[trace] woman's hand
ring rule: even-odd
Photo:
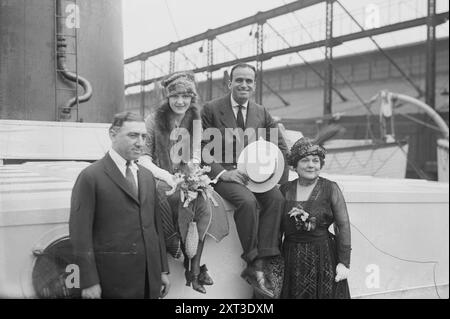
[[[336,274],[335,281],[337,282],[347,279],[350,271],[351,270],[344,265],[345,264],[339,263],[336,267]]]
[[[166,195],[169,196],[173,194],[174,193],[179,182],[179,180],[177,180],[176,176],[166,171],[166,175],[165,173],[163,179],[171,188],[171,189],[167,191],[166,190]]]
[[[167,172],[167,175],[166,175],[164,180],[172,189],[176,187],[178,183],[174,175]]]

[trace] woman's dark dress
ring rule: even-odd
[[[166,241],[166,246],[167,250],[173,257],[177,258],[181,256],[181,249],[178,236],[184,245],[188,230],[189,223],[192,221],[196,222],[200,240],[204,240],[207,234],[218,242],[228,235],[229,230],[229,226],[223,200],[217,193],[212,194],[218,206],[216,208],[209,200],[205,200],[202,196],[197,197],[188,208],[184,208],[180,196],[179,191],[169,196],[165,193],[172,188],[164,181],[157,179],[158,200],[162,218],[162,223]],[[169,138],[174,128],[171,123],[169,114],[172,112],[167,102],[155,112],[150,114],[146,120],[147,135],[144,153],[152,158],[152,161],[159,167],[173,174],[184,164],[183,160],[179,163],[173,163],[170,153],[173,147],[181,141]],[[200,119],[198,112],[196,107],[190,106],[182,120],[179,127],[189,133],[188,138],[183,141],[185,150],[192,150],[187,158],[191,159],[199,154],[199,150],[195,148],[193,143],[194,129],[193,121]],[[200,131],[197,135],[202,136]]]
[[[307,201],[296,202],[298,179],[283,185],[280,190],[286,198],[286,202],[282,224],[282,231],[284,235],[283,246],[283,254],[285,266],[283,283],[280,297],[284,299],[335,299],[350,298],[347,279],[335,283],[336,265],[340,262],[349,268],[351,247],[350,226],[345,201],[339,187],[335,182],[320,177]],[[309,217],[316,217],[316,228],[311,231],[296,228],[294,218],[289,217],[288,212],[298,203],[302,205],[303,209],[309,213]],[[336,236],[328,231],[329,226],[334,223]]]

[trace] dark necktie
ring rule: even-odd
[[[126,164],[126,177],[127,181],[130,186],[133,193],[137,198],[138,195],[138,191],[137,187],[136,182],[133,175],[130,167],[131,163],[131,161],[127,161]]]
[[[238,105],[239,111],[238,109],[237,116],[237,126],[243,130],[245,130],[245,124],[243,115],[242,110],[243,106],[242,105]]]

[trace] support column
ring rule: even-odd
[[[175,69],[175,51],[170,51],[170,55],[169,68],[169,72],[170,74],[174,73]]]
[[[426,56],[426,73],[425,96],[425,103],[434,109],[436,107],[435,102],[435,94],[436,90],[435,86],[436,76],[436,33],[435,29],[436,23],[435,19],[436,7],[436,0],[428,0],[427,5],[427,33]],[[419,163],[421,167],[432,180],[437,180],[437,156],[436,152],[437,144],[436,140],[437,134],[426,127],[422,127],[419,131],[419,148],[423,158]],[[432,123],[431,119],[427,117],[425,122]]]
[[[256,35],[257,43],[257,53],[256,76],[256,93],[255,97],[258,104],[262,105],[263,101],[263,59],[262,57],[264,53],[263,28],[265,22],[259,22],[257,26],[257,31]]]
[[[207,64],[208,68],[207,75],[207,91],[206,98],[208,101],[212,100],[213,96],[213,86],[212,71],[210,68],[213,63],[214,63],[213,58],[214,53],[213,48],[213,41],[214,39],[210,38],[212,39],[208,39],[207,44]]]
[[[140,92],[141,98],[140,112],[141,116],[145,116],[145,83],[144,85],[145,77],[146,60],[141,60],[141,88]]]
[[[333,9],[333,4],[334,0],[326,0],[326,28],[325,51],[325,66],[324,89],[324,105],[323,116],[328,115],[332,113],[332,106],[333,72],[333,68],[332,64],[333,56]]]
[[[426,63],[426,81],[425,92],[426,96],[425,103],[435,109],[435,91],[436,69],[436,27],[435,19],[436,7],[436,0],[428,0],[427,31],[427,40]]]

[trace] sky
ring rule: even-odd
[[[129,57],[138,54],[143,51],[154,49],[165,45],[205,31],[255,14],[259,11],[265,11],[292,2],[292,0],[171,0],[123,0],[123,4],[125,57]]]
[[[123,0],[124,54],[125,58],[169,44],[206,31],[253,15],[260,11],[266,11],[294,1],[291,0]],[[265,51],[285,48],[287,43],[274,33],[279,33],[292,45],[320,40],[325,34],[324,24],[325,16],[325,4],[321,4],[267,21],[270,27],[266,24],[264,28],[265,38]],[[426,11],[426,0],[339,0],[350,11],[363,26],[378,23],[382,25],[421,17]],[[214,63],[232,59],[237,56],[253,55],[256,49],[256,42],[254,38],[255,27],[250,26],[218,37],[220,42],[214,40]],[[206,65],[206,43],[196,43],[176,54],[176,69],[190,69]],[[421,27],[374,37],[382,47],[388,47],[426,40],[426,28]],[[341,8],[335,3],[334,14],[335,18],[334,31],[335,35],[358,31],[357,25],[353,23]],[[375,45],[366,39],[346,43],[334,49],[334,56],[353,54],[358,52],[375,50]],[[169,58],[167,54],[152,58],[146,70],[147,79],[168,72]],[[265,68],[301,63],[300,56],[293,54],[265,61]],[[323,58],[323,48],[301,52],[302,57],[309,62]],[[126,82],[132,82],[140,76],[139,65],[126,65]],[[448,36],[448,23],[437,27],[437,37]],[[438,12],[448,11],[448,0],[437,0]],[[203,53],[199,50],[203,46]],[[375,12],[373,6],[377,7]]]

